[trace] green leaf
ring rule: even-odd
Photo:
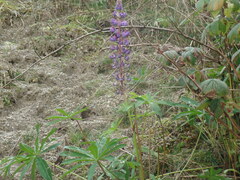
[[[85,111],[89,108],[87,107],[85,108],[84,108],[71,114],[70,117],[72,117]]]
[[[195,107],[199,105],[199,102],[196,101],[192,99],[185,96],[182,96],[180,100],[186,103],[187,104],[188,104]]]
[[[65,116],[69,116],[69,113],[66,112],[62,109],[56,109],[56,111],[57,111]]]
[[[222,102],[224,102],[224,100],[220,98],[218,99],[214,99],[210,101],[210,105],[209,106],[211,110],[214,114],[216,118],[219,118],[224,112],[222,106]]]
[[[108,155],[115,151],[120,149],[126,146],[125,144],[121,144],[117,145],[107,151],[106,151],[102,154],[100,155],[104,156]]]
[[[24,151],[24,152],[29,154],[32,155],[35,153],[33,148],[27,145],[28,144],[20,143],[19,148],[20,146],[20,150]]]
[[[199,107],[198,105],[197,110],[202,110],[208,107],[210,103],[211,102],[207,99],[208,100],[205,100],[199,104]]]
[[[47,135],[46,137],[42,139],[40,149],[41,151],[46,142],[49,138],[50,136],[54,134],[57,130],[57,128],[55,128],[51,129],[51,130]]]
[[[88,149],[96,160],[97,159],[99,158],[99,153],[98,148],[96,144],[97,143],[92,143],[88,148]]]
[[[161,117],[162,117],[162,113],[160,108],[158,104],[156,103],[152,102],[149,104],[151,109],[153,109],[151,110],[155,112],[153,113],[155,113]]]
[[[43,153],[47,152],[54,149],[60,145],[60,143],[55,143],[57,144],[54,144],[44,149],[42,152]]]
[[[40,157],[37,157],[36,159],[37,167],[38,171],[42,177],[46,180],[52,180],[52,175],[50,167],[48,165],[45,160]]]
[[[203,10],[205,4],[205,0],[200,0],[195,4],[197,5],[195,5],[197,10]]]
[[[233,43],[239,43],[240,41],[240,23],[239,23],[235,25],[228,34],[227,36],[230,42],[231,43],[235,42]]]
[[[79,158],[76,158],[74,159],[69,159],[65,160],[60,164],[65,165],[80,162],[92,162],[96,160],[92,159],[88,158],[90,159]]]
[[[237,11],[240,9],[240,1],[238,0],[231,0],[231,3],[235,4],[234,5],[234,9],[232,10]]]
[[[95,163],[93,164],[92,164],[88,171],[88,180],[92,180],[95,173],[95,168],[96,170],[97,164]]]
[[[76,151],[79,153],[84,154],[90,157],[92,157],[90,153],[87,151],[81,148],[76,147],[72,146],[65,146],[64,148],[69,150]]]
[[[92,158],[91,154],[79,153],[80,152],[70,151],[63,151],[65,152],[61,152],[60,155],[61,156],[66,156],[75,157],[88,158]]]
[[[22,180],[28,170],[32,164],[33,163],[28,162],[27,164],[26,162],[26,165],[22,171],[19,179]]]
[[[31,170],[31,179],[34,180],[36,179],[36,160],[34,157]]]
[[[232,62],[236,63],[238,66],[240,63],[240,49],[236,51],[232,56],[232,59],[231,57]]]
[[[208,10],[211,11],[218,11],[222,9],[220,8],[222,8],[224,4],[224,0],[210,0],[209,4],[208,5]]]
[[[36,136],[34,149],[36,153],[37,152],[39,151],[39,139],[40,131],[39,133],[40,129],[40,124],[38,124],[35,126],[36,130]]]
[[[182,117],[187,116],[201,115],[203,113],[201,111],[194,110],[190,111],[182,112],[175,116],[174,119],[178,119]]]
[[[28,165],[30,164],[31,166],[31,161],[29,160],[24,162],[19,166],[17,168],[12,174],[14,177],[22,168],[24,172],[24,169],[23,168]]]

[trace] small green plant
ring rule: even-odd
[[[85,149],[73,146],[66,146],[65,149],[68,150],[63,152],[59,155],[64,156],[66,156],[72,158],[66,160],[62,163],[63,165],[72,164],[76,164],[70,170],[63,174],[63,177],[77,169],[83,166],[90,165],[91,165],[88,171],[88,180],[93,179],[96,173],[96,169],[98,166],[101,170],[103,174],[102,176],[114,178],[112,179],[124,179],[125,175],[123,172],[114,170],[107,167],[110,164],[115,162],[116,160],[112,154],[113,153],[120,149],[124,147],[125,145],[120,143],[120,141],[125,138],[117,139],[112,139],[104,137],[97,141],[88,142],[89,146]]]
[[[75,116],[79,114],[80,114],[88,109],[87,107],[83,108],[79,110],[74,112],[70,112],[70,113],[65,111],[62,109],[56,109],[56,111],[58,111],[61,115],[62,116],[57,115],[55,116],[51,116],[46,119],[56,119],[56,120],[49,122],[48,125],[52,125],[53,124],[58,123],[64,120],[75,120],[77,123],[79,128],[83,135],[84,135],[84,132],[79,122],[79,120],[82,120],[82,118],[76,118]],[[86,141],[86,137],[81,138],[85,141]]]
[[[230,178],[226,178],[224,177],[219,175],[222,171],[222,169],[218,169],[216,170],[212,168],[208,170],[203,174],[198,176],[198,177],[202,179],[215,180],[227,180]]]
[[[20,176],[20,180],[24,179],[23,178],[29,170],[30,168],[31,174],[31,179],[34,180],[36,179],[37,172],[40,174],[43,179],[48,180],[52,180],[52,174],[51,170],[43,156],[45,153],[50,151],[54,149],[60,145],[60,143],[56,143],[51,145],[50,144],[54,140],[49,138],[55,133],[57,129],[52,129],[45,137],[41,139],[40,134],[40,124],[36,125],[36,137],[34,145],[34,147],[32,147],[26,144],[22,143],[19,144],[20,151],[18,155],[10,157],[7,157],[0,161],[0,175],[2,175],[5,177],[10,176],[14,176],[18,173],[21,172]],[[15,169],[13,169],[13,168],[15,165],[19,166]]]

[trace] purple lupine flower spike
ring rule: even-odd
[[[123,19],[127,16],[127,12],[123,12],[122,0],[117,0],[114,12],[113,13],[113,17],[115,17],[110,20],[112,27],[110,28],[110,32],[113,33],[109,40],[117,44],[115,45],[111,45],[110,48],[113,52],[114,53],[110,55],[110,57],[113,61],[112,67],[117,71],[114,75],[116,79],[119,83],[119,88],[117,92],[120,94],[124,94],[125,90],[125,81],[129,80],[130,78],[129,74],[128,74],[125,69],[129,67],[129,63],[125,63],[130,60],[129,59],[130,50],[124,46],[128,46],[130,43],[128,39],[127,38],[130,34],[131,33],[123,28],[126,26],[128,26],[128,22]]]

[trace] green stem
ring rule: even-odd
[[[129,111],[128,110],[128,114],[130,122],[132,128],[133,136],[133,144],[137,160],[137,161],[140,165],[139,170],[139,176],[140,180],[144,180],[145,179],[143,165],[141,155],[141,149],[140,140],[138,134],[138,129],[136,121],[136,120],[137,119],[133,120],[131,115]],[[135,115],[135,119],[136,117],[136,111],[134,113]]]

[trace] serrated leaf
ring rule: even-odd
[[[37,157],[36,162],[38,171],[42,177],[46,180],[52,180],[52,173],[50,168],[46,162],[45,160],[40,157]]]

